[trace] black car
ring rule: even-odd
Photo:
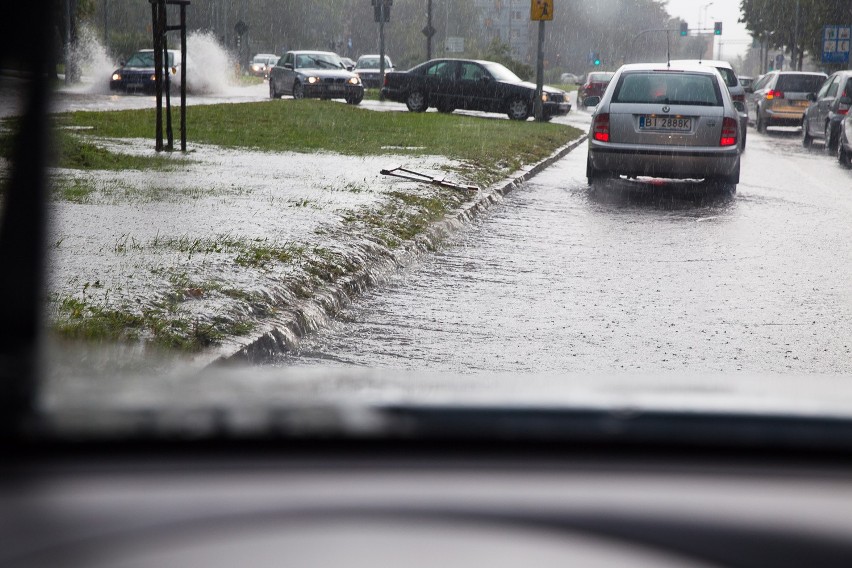
[[[114,91],[137,92],[153,93],[155,89],[155,78],[154,49],[144,49],[136,52],[112,74],[110,82],[110,90]],[[168,50],[168,61],[164,62],[166,69],[170,75],[171,86],[176,88],[179,84],[179,72],[181,61],[181,55],[179,51],[173,50]]]
[[[440,112],[451,112],[458,109],[505,113],[513,120],[525,120],[533,114],[536,85],[522,80],[503,65],[490,61],[455,59],[438,59],[425,62],[405,72],[393,72],[386,74],[382,94],[391,101],[405,102],[411,112],[422,112],[433,106]],[[549,87],[544,87],[543,100],[543,113],[546,120],[569,112],[571,107],[565,92]]]
[[[346,103],[358,105],[363,99],[364,88],[360,79],[356,74],[348,70],[338,55],[332,52],[314,51],[291,51],[282,56],[269,73],[269,88],[270,98],[276,99],[284,95],[290,95],[295,99],[310,98],[333,99],[345,99]]]
[[[826,79],[817,93],[808,93],[807,98],[810,102],[803,118],[802,127],[803,136],[802,140],[805,147],[809,147],[815,137],[823,139],[826,151],[831,152],[837,151],[840,132],[840,124],[852,106],[852,70],[836,72]]]

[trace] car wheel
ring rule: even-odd
[[[742,152],[744,151],[746,147],[747,135],[748,128],[747,127],[743,129],[742,134],[740,151]]]
[[[809,121],[805,117],[802,124],[802,143],[803,147],[808,148],[812,147],[813,138],[809,131]]]
[[[527,120],[530,114],[529,110],[529,106],[527,102],[519,98],[515,98],[510,101],[508,105],[507,113],[510,119],[515,120],[523,121]]]
[[[297,100],[304,99],[304,88],[302,84],[297,82],[298,83],[294,83],[292,94],[293,98]]]
[[[833,153],[837,151],[838,143],[838,135],[834,133],[831,127],[831,123],[830,122],[826,124],[824,132],[824,136],[825,151],[829,153]]]
[[[363,99],[363,94],[358,94],[354,95],[350,95],[345,98],[347,104],[353,105],[357,105],[361,103]]]
[[[766,133],[766,125],[762,116],[760,108],[758,108],[756,115],[756,128],[758,132],[762,133]]]
[[[271,79],[269,82],[269,90],[270,98],[272,99],[276,99],[280,98],[280,93],[277,92],[275,88],[274,83]]]
[[[590,156],[587,155],[587,160],[586,175],[589,185],[594,189],[595,184],[600,181],[607,178],[612,177],[608,172],[604,172],[600,170],[595,169],[592,164]]]
[[[838,160],[841,165],[846,168],[852,168],[852,156],[849,151],[847,151],[843,144],[838,144],[838,151],[837,149]]]
[[[733,186],[735,192],[736,186],[740,180],[740,163],[738,160],[734,170],[731,174],[729,174],[718,179],[721,183],[727,186]]]
[[[428,106],[426,95],[421,91],[414,91],[409,93],[405,103],[410,112],[423,112],[427,110]]]

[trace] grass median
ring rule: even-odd
[[[160,255],[178,260],[157,266],[157,282],[168,282],[141,298],[130,293],[131,283],[113,284],[106,273],[93,284],[52,294],[53,331],[62,338],[101,342],[132,342],[184,352],[198,352],[257,329],[271,316],[340,283],[364,266],[363,259],[374,254],[391,258],[400,247],[407,247],[428,230],[429,225],[464,205],[474,194],[423,184],[415,190],[396,189],[381,194],[381,199],[339,213],[336,226],[323,226],[303,241],[254,241],[235,228],[226,237],[203,234],[162,235],[150,242],[140,238],[115,248],[114,254]],[[252,103],[191,106],[187,108],[188,142],[240,150],[352,156],[444,156],[456,164],[447,172],[479,186],[490,185],[522,167],[540,161],[583,133],[564,125],[436,113],[376,112],[335,102],[281,100]],[[102,139],[150,138],[153,149],[154,117],[153,109],[103,112],[73,112],[54,116],[58,129],[57,164],[68,170],[100,171],[99,186],[86,188],[87,175],[57,181],[53,200],[71,207],[130,206],[158,211],[158,198],[175,200],[185,189],[149,191],[144,199],[136,199],[123,170],[152,171],[194,167],[191,152],[189,160],[168,160],[167,154],[129,155],[105,149]],[[103,175],[117,184],[111,192],[104,190]],[[62,252],[61,235],[55,253]],[[197,188],[193,192],[217,190]]]

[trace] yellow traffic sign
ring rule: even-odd
[[[553,0],[531,0],[531,21],[548,21],[553,19]]]

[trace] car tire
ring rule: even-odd
[[[852,154],[848,151],[845,148],[842,144],[838,144],[838,151],[837,149],[838,160],[842,167],[847,168],[847,169],[852,168]]]
[[[762,116],[761,110],[758,108],[756,115],[756,128],[758,132],[762,133],[766,133],[766,125],[764,120]]]
[[[736,190],[736,186],[740,180],[740,163],[738,160],[734,170],[731,174],[720,177],[719,180],[722,184],[729,186],[733,186],[734,191]]]
[[[742,134],[742,138],[740,152],[744,152],[746,147],[747,135],[748,130],[747,126],[743,129]]]
[[[360,95],[351,95],[346,97],[345,100],[347,104],[354,105],[358,105],[362,102],[363,98],[363,94],[358,94]]]
[[[837,133],[834,133],[830,122],[826,124],[824,132],[824,145],[825,151],[829,153],[833,153],[837,151],[838,144],[839,140],[838,139],[839,137]]]
[[[808,148],[812,147],[813,138],[809,131],[809,121],[804,117],[802,124],[802,143],[803,147]]]
[[[514,98],[509,101],[507,107],[507,115],[512,120],[524,121],[528,119],[530,115],[529,105],[527,101],[519,98]]]
[[[269,90],[270,98],[273,99],[279,99],[281,95],[276,90],[274,84],[274,83],[270,78],[269,85]]]
[[[440,104],[435,108],[441,113],[447,113],[445,114],[453,113],[455,109],[456,108],[451,105],[444,104]]]
[[[292,93],[293,99],[300,100],[304,99],[304,86],[300,83],[296,82],[293,86]]]
[[[406,105],[409,111],[414,112],[425,112],[428,108],[428,101],[425,93],[421,91],[417,90],[409,93],[406,99]]]
[[[587,155],[587,160],[586,175],[588,183],[590,187],[594,188],[595,184],[605,179],[612,177],[610,173],[601,171],[594,168],[591,161],[590,156]]]

